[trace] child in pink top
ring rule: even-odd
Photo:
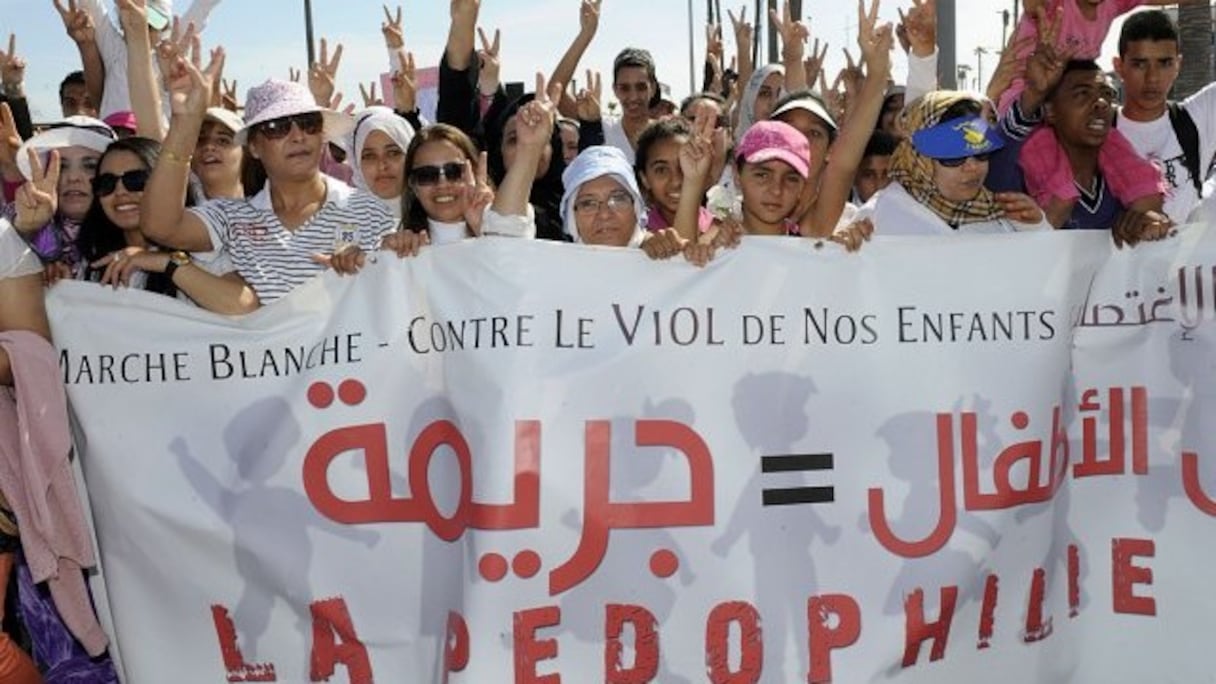
[[[1076,59],[1095,59],[1100,55],[1102,43],[1115,19],[1139,6],[1171,4],[1165,0],[1026,0],[1024,13],[1018,24],[1013,42],[1024,46],[1017,57],[1023,62],[1029,58],[1040,32],[1034,13],[1040,6],[1047,9],[1046,16],[1060,20],[1058,44],[1062,51]],[[1019,156],[1028,192],[1041,206],[1045,206],[1054,198],[1074,202],[1079,196],[1070,165],[1050,127],[1042,126],[1028,138]],[[1110,189],[1126,208],[1141,199],[1165,191],[1161,171],[1138,153],[1121,133],[1112,129],[1099,153],[1099,168]],[[1024,80],[1018,77],[1000,98],[999,109],[1003,115],[1024,90]]]

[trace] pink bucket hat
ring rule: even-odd
[[[353,118],[345,114],[318,106],[308,88],[301,83],[274,79],[269,79],[263,83],[250,88],[246,96],[244,128],[236,133],[235,139],[238,144],[245,144],[251,129],[259,124],[272,120],[300,114],[318,112],[322,114],[324,121],[323,135],[326,140],[340,140],[352,130],[354,123]]]
[[[804,178],[809,177],[810,150],[808,141],[802,133],[788,124],[778,121],[762,121],[754,124],[745,132],[736,147],[735,154],[746,163],[761,163],[773,160],[779,160],[787,163]]]

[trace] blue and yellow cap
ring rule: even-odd
[[[955,159],[993,152],[1004,147],[1004,141],[991,124],[981,116],[969,116],[953,119],[913,133],[911,137],[913,146],[919,154],[932,159]]]

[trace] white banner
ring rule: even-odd
[[[1216,236],[1192,226],[1164,242],[1116,252],[1100,233],[874,240],[856,255],[798,240],[750,240],[705,268],[649,261],[638,252],[487,239],[427,250],[411,261],[381,256],[356,278],[325,275],[277,304],[235,321],[152,295],[74,283],[56,285],[50,306],[64,374],[86,444],[81,451],[126,682],[322,681],[381,682],[1094,682],[1199,681],[1211,676],[1211,660],[1187,634],[1206,633],[1215,603],[1207,576],[1216,552],[1200,541],[1212,531],[1215,435],[1200,421],[1216,413]]]

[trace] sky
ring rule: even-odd
[[[287,78],[289,68],[302,68],[307,60],[303,0],[220,0],[204,33],[204,47],[222,44],[228,53],[225,78],[236,78],[243,102],[245,90],[269,77]],[[599,31],[577,74],[583,80],[583,66],[605,71],[605,100],[612,98],[608,84],[613,56],[624,46],[647,47],[656,57],[659,78],[677,99],[689,93],[689,0],[603,0]],[[578,30],[579,0],[483,0],[479,25],[488,30],[501,29],[504,80],[533,84],[536,71],[550,72]],[[36,122],[58,118],[57,86],[63,75],[79,67],[79,56],[50,0],[0,0],[0,46],[6,46],[9,32],[17,33],[17,52],[28,61],[26,88]],[[311,0],[315,35],[345,46],[337,84],[347,101],[362,105],[358,83],[369,83],[387,68],[387,56],[379,29],[383,16],[380,2],[372,0]],[[982,47],[994,54],[984,56],[983,75],[990,74],[1002,41],[1001,9],[1012,10],[1013,0],[958,0],[959,60],[975,65],[975,47]],[[437,64],[447,37],[449,3],[442,0],[404,0],[404,39],[420,66]],[[856,57],[856,10],[842,11],[848,0],[802,0],[812,37],[829,42],[828,67],[832,75],[845,64],[841,47],[848,46]],[[706,0],[692,0],[693,42],[698,81],[704,52]],[[727,55],[733,53],[733,37],[726,11],[731,4],[736,12],[753,1],[726,0],[722,5]],[[879,14],[886,20],[897,20],[897,9],[910,7],[912,0],[885,0]],[[902,80],[907,68],[900,52],[893,61],[896,80]],[[185,11],[187,0],[176,0],[177,12]],[[1109,67],[1109,40],[1103,64]]]

